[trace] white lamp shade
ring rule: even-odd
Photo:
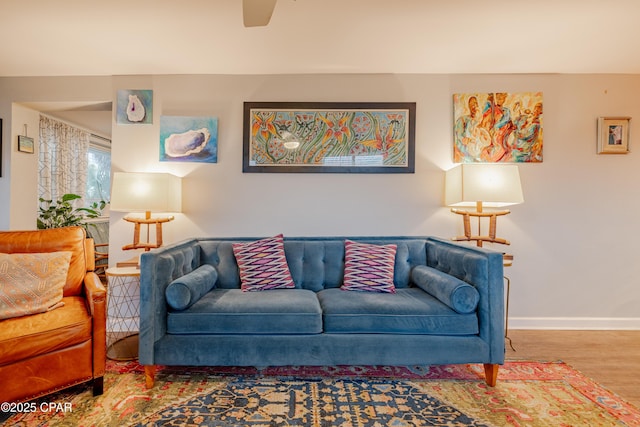
[[[179,177],[166,173],[132,173],[116,172],[113,177],[110,207],[111,211],[132,212],[182,212],[182,183]]]
[[[517,165],[509,165],[488,163],[480,164],[462,164],[446,172],[445,204],[449,206],[464,207],[476,206],[477,201],[481,201],[484,206],[499,208],[524,202],[518,167]]]

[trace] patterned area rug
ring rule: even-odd
[[[485,386],[482,365],[451,365],[427,367],[302,367],[266,368],[204,368],[164,367],[158,369],[155,388],[145,390],[143,368],[134,362],[108,362],[104,395],[94,398],[89,386],[77,386],[35,401],[36,411],[12,414],[3,425],[12,426],[199,426],[382,426],[640,426],[640,411],[563,363],[507,362],[500,370],[497,387]]]

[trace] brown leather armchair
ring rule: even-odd
[[[106,290],[94,271],[94,248],[92,239],[87,239],[83,227],[66,227],[62,228],[33,231],[12,231],[0,232],[0,253],[37,253],[63,251],[72,251],[67,278],[63,291],[64,306],[44,313],[0,320],[0,402],[14,402],[28,400],[84,382],[92,381],[94,395],[102,395],[106,358]]]
[[[108,266],[108,256],[109,224],[108,219],[99,218],[88,220],[86,229],[88,237],[93,239],[95,246],[95,271],[105,285],[107,284],[106,273]]]

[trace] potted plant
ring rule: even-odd
[[[78,225],[86,228],[87,225],[85,221],[88,218],[98,218],[106,205],[105,201],[94,203],[88,207],[74,208],[71,202],[82,197],[76,194],[69,193],[62,196],[63,197],[55,202],[41,198],[39,200],[41,205],[39,208],[39,215],[37,221],[37,228],[42,229],[55,228]]]

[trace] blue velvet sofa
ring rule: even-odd
[[[284,245],[287,262],[297,288],[250,292],[241,292],[238,266],[232,250],[232,243],[256,240],[247,238],[197,238],[141,254],[139,363],[144,364],[147,388],[154,386],[155,365],[209,366],[358,365],[412,365],[478,363],[484,364],[487,385],[495,386],[499,365],[504,363],[504,307],[502,254],[433,237],[285,237]],[[341,291],[344,269],[345,239],[368,243],[397,245],[394,273],[395,293]],[[171,283],[191,284],[179,299],[166,290]]]

